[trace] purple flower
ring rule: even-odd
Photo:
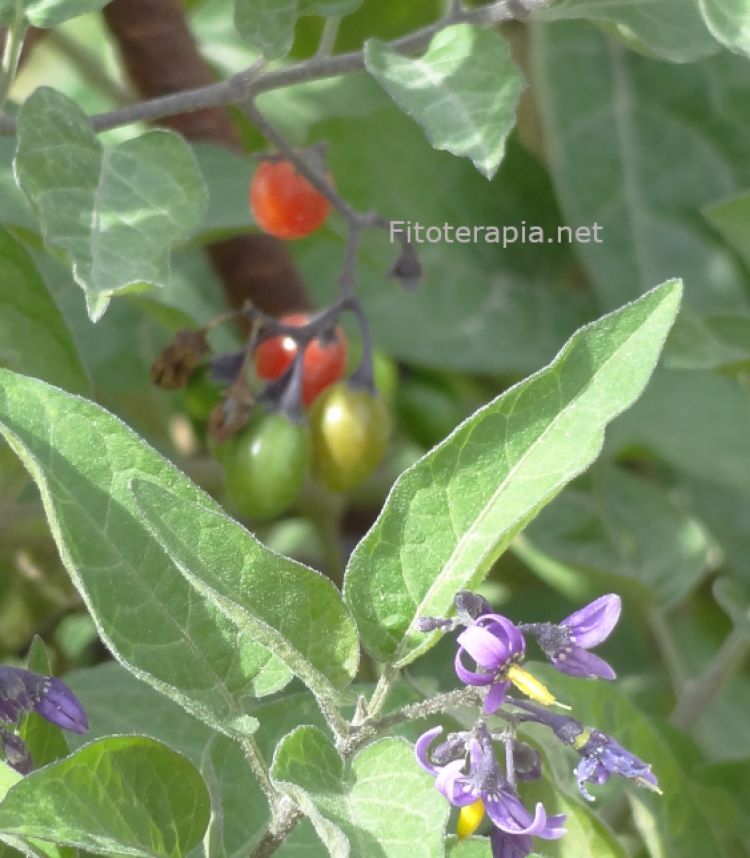
[[[465,754],[441,766],[436,765],[430,757],[430,746],[442,730],[441,726],[431,729],[418,739],[415,748],[416,760],[429,773],[435,777],[435,786],[453,806],[461,808],[458,824],[459,837],[469,836],[476,830],[486,813],[496,829],[509,835],[525,837],[535,836],[546,839],[557,839],[566,832],[562,826],[565,816],[548,816],[542,804],[537,802],[533,816],[524,805],[502,772],[495,756],[491,736],[484,723],[479,721],[468,741],[468,762]]]
[[[88,729],[88,720],[81,704],[66,685],[58,678],[39,675],[23,669],[0,665],[0,720],[13,724],[18,724],[22,716],[33,710],[50,722],[64,729],[78,733],[85,733]]]
[[[540,647],[556,669],[569,675],[610,680],[617,678],[615,672],[607,662],[588,651],[603,642],[609,635],[619,619],[621,608],[620,596],[609,594],[597,599],[570,615],[559,624],[541,623],[520,625],[521,630],[535,636]]]
[[[613,774],[632,779],[638,785],[660,793],[658,782],[649,765],[623,747],[613,738],[595,729],[584,730],[575,741],[574,746],[582,758],[575,771],[580,792],[589,802],[594,800],[585,787],[586,782],[605,784]]]
[[[512,699],[512,705],[525,711],[523,715],[515,714],[518,721],[531,721],[545,725],[565,744],[574,748],[582,758],[575,771],[581,794],[589,801],[594,801],[584,786],[587,782],[605,784],[613,774],[634,780],[637,785],[661,793],[657,780],[651,770],[651,766],[626,749],[610,736],[587,726],[573,718],[552,713],[527,701]]]
[[[522,659],[525,652],[525,640],[518,628],[508,619],[498,614],[486,614],[481,616],[458,636],[459,648],[455,657],[455,667],[457,675],[465,684],[477,686],[490,685],[484,704],[484,714],[491,714],[501,706],[510,683],[506,676],[508,669],[517,664]],[[465,652],[477,663],[477,671],[472,671],[466,667],[463,660]]]

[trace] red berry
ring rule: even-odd
[[[309,407],[321,392],[331,385],[340,380],[344,373],[347,359],[347,348],[345,336],[341,328],[336,326],[336,340],[328,344],[316,338],[306,347],[303,363],[303,404]],[[289,336],[277,336],[263,341],[255,351],[255,367],[258,377],[269,380],[276,380],[291,366],[297,351],[297,343]],[[294,326],[302,326],[308,322],[309,316],[303,313],[294,313],[279,318],[282,323]]]
[[[328,200],[303,177],[296,172],[294,167],[289,161],[263,161],[254,173],[250,188],[250,206],[257,223],[264,232],[282,239],[295,239],[307,236],[322,226],[328,216],[331,206]]]

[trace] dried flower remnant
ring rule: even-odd
[[[187,329],[179,330],[171,343],[167,345],[151,368],[150,377],[153,384],[166,390],[175,390],[183,388],[202,359],[210,350],[208,343],[205,329]]]

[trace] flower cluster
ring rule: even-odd
[[[455,668],[458,678],[468,686],[484,687],[483,716],[498,714],[508,723],[500,734],[493,734],[482,717],[469,732],[451,734],[442,744],[433,745],[442,728],[430,729],[418,739],[415,750],[418,763],[435,778],[435,786],[459,812],[457,831],[460,838],[472,835],[487,816],[492,824],[490,839],[494,858],[524,858],[532,852],[532,836],[552,840],[564,835],[564,815],[549,815],[539,802],[533,813],[526,808],[516,790],[517,781],[541,777],[541,760],[538,752],[515,737],[518,725],[531,721],[549,728],[557,739],[576,750],[580,757],[575,773],[582,796],[593,801],[584,784],[604,784],[614,773],[632,780],[639,785],[660,792],[650,766],[620,745],[615,739],[572,718],[547,710],[551,704],[569,710],[535,677],[523,667],[527,637],[533,638],[554,668],[571,676],[614,680],[615,672],[607,662],[589,651],[608,638],[620,617],[621,599],[613,594],[602,596],[559,622],[517,624],[498,613],[479,595],[462,590],[455,598],[456,617],[421,617],[416,624],[422,632],[462,630],[458,636]],[[500,765],[495,752],[496,740],[505,745],[504,765]],[[521,691],[526,698],[509,697],[511,685]],[[514,709],[501,711],[506,704]]]
[[[17,729],[23,717],[33,711],[63,729],[78,733],[85,733],[88,729],[88,720],[81,704],[68,687],[59,678],[40,675],[23,669],[0,665],[0,725],[7,724]],[[26,774],[34,767],[31,757],[21,737],[14,731],[0,727],[0,749],[7,763],[21,773]]]

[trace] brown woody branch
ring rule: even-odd
[[[201,54],[186,21],[182,4],[177,0],[113,0],[104,9],[104,17],[118,45],[128,75],[138,93],[147,99],[142,105],[166,100],[176,108],[165,113],[139,116],[138,120],[157,121],[176,130],[191,140],[212,142],[240,152],[243,147],[224,105],[232,100],[202,105],[200,96],[183,112],[184,92],[211,92],[217,85],[213,72]],[[308,307],[308,302],[301,280],[283,243],[267,235],[247,234],[208,244],[205,249],[214,268],[222,281],[228,305],[239,309],[249,300],[270,314],[275,315]]]

